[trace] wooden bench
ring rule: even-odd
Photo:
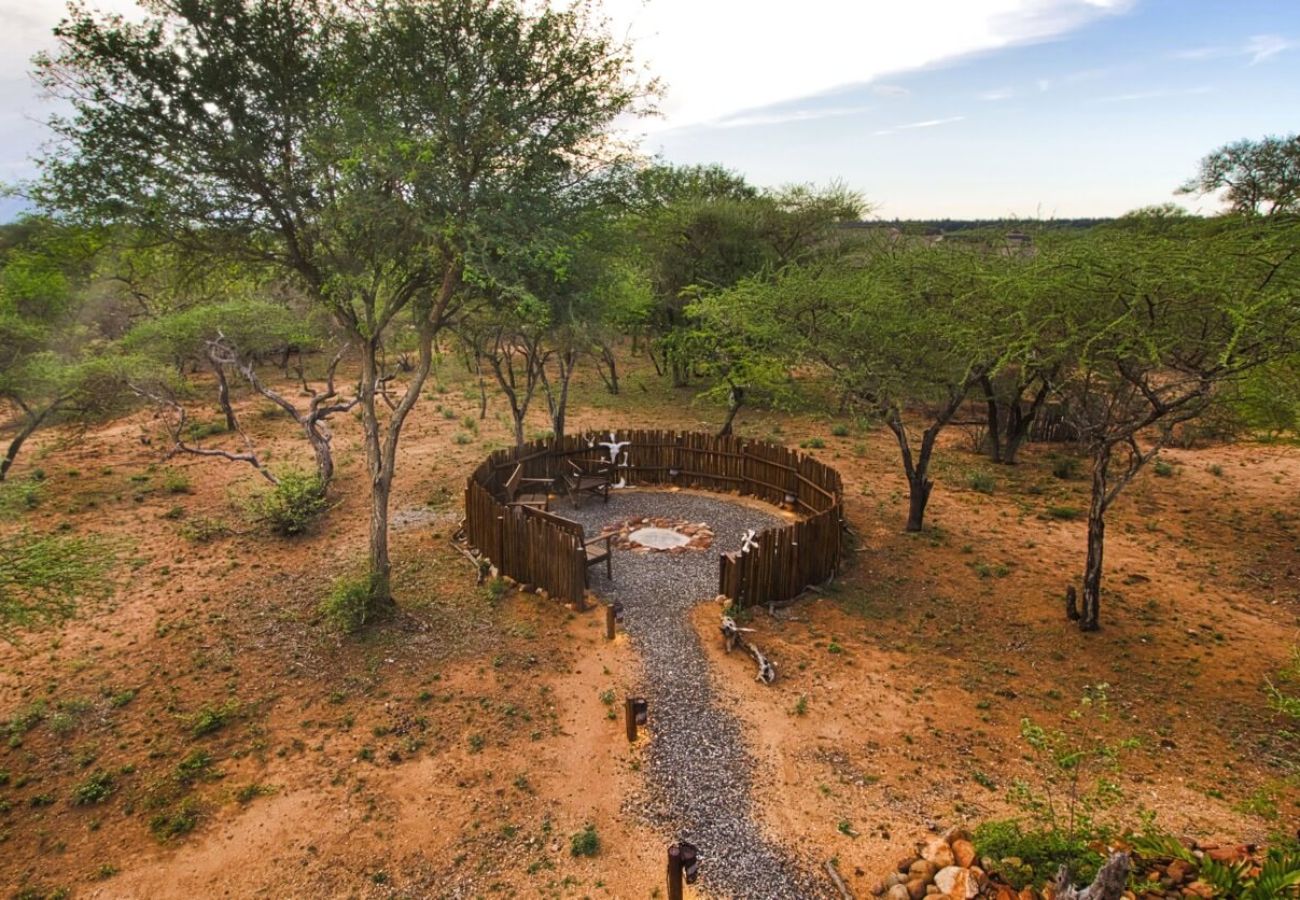
[[[587,539],[583,528],[580,524],[534,507],[523,507],[523,511],[528,515],[537,517],[575,536],[585,555],[587,568],[604,562],[607,576],[612,581],[612,542],[613,534]]]
[[[549,510],[549,494],[554,486],[554,480],[547,478],[523,478],[523,465],[516,465],[503,486],[506,505],[544,510]],[[545,486],[538,493],[537,486]]]
[[[611,468],[607,465],[598,466],[594,472],[586,469],[570,458],[567,462],[567,469],[563,476],[569,494],[573,502],[575,509],[579,507],[582,494],[600,495],[607,504],[613,482]]]

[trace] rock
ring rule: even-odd
[[[927,882],[920,878],[910,878],[906,884],[906,889],[911,900],[922,900],[926,895]]]
[[[976,879],[968,870],[955,866],[949,866],[940,870],[935,877],[935,883],[940,889],[944,896],[953,900],[971,900],[978,894],[980,889]]]
[[[921,878],[928,883],[932,880],[934,876],[941,867],[927,859],[917,859],[909,868],[909,877],[917,877]]]
[[[1245,859],[1249,853],[1249,848],[1245,845],[1205,847],[1205,855],[1216,862],[1231,863]]]
[[[928,843],[921,854],[923,858],[932,862],[940,869],[954,866],[955,860],[953,851],[949,844],[942,838]]]
[[[903,858],[896,864],[896,870],[900,873],[907,873],[913,863],[919,858],[914,854]]]
[[[885,882],[877,882],[877,883],[871,887],[871,894],[878,897],[884,895],[887,889]]]
[[[997,889],[994,900],[1017,900],[1018,896],[1016,892],[1011,888],[1005,885],[1001,885]]]
[[[951,842],[951,847],[957,865],[968,869],[975,861],[976,857],[975,849],[973,845],[969,840],[962,838],[957,838]]]
[[[901,885],[905,883],[905,879],[902,874],[895,872],[887,876],[884,883],[885,888],[888,889],[897,885]]]
[[[1185,897],[1196,897],[1209,899],[1216,896],[1216,891],[1214,887],[1198,879],[1183,888],[1182,892]]]
[[[885,900],[911,900],[911,897],[906,887],[901,884],[892,885],[885,896]]]
[[[939,890],[937,886],[933,884],[929,884],[926,889],[927,893],[927,897],[939,896]]]
[[[956,826],[948,831],[944,836],[945,840],[951,845],[960,840],[961,841],[972,842],[972,836],[968,830],[960,826]]]
[[[1021,890],[1017,896],[1017,900],[1038,900],[1037,892],[1031,887],[1026,887]]]

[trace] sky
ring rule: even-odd
[[[605,0],[604,9],[614,33],[631,41],[637,59],[664,84],[659,117],[630,124],[646,152],[675,163],[721,163],[763,186],[838,180],[863,193],[878,218],[1080,217],[1117,215],[1141,206],[1172,201],[1209,213],[1216,203],[1172,194],[1207,152],[1229,141],[1300,131],[1300,0],[714,0]],[[27,76],[31,54],[52,44],[49,33],[64,9],[59,0],[0,0],[0,181],[11,183],[33,175],[32,157],[45,138],[42,122],[53,109]],[[132,10],[129,0],[91,0],[92,9]],[[0,220],[16,214],[17,202],[0,200]]]

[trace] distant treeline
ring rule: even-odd
[[[1082,230],[1113,221],[1112,218],[1005,219],[985,219],[885,220],[866,220],[849,224],[844,227],[863,228],[891,227],[910,234],[927,234],[982,230],[1001,231]]]

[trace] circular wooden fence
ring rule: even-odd
[[[559,441],[548,439],[494,452],[470,475],[466,488],[464,529],[468,541],[495,565],[500,573],[547,590],[549,595],[582,605],[588,587],[586,555],[574,531],[506,503],[505,485],[517,465],[525,478],[560,478],[571,460],[590,467],[610,463],[611,444],[617,447],[616,477],[636,486],[678,486],[749,495],[770,503],[793,507],[803,519],[758,533],[744,550],[721,555],[718,591],[740,605],[779,603],[794,598],[809,586],[824,582],[836,572],[840,561],[843,520],[842,483],[838,472],[811,457],[776,444],[730,436],[650,430],[624,430],[567,436]]]

